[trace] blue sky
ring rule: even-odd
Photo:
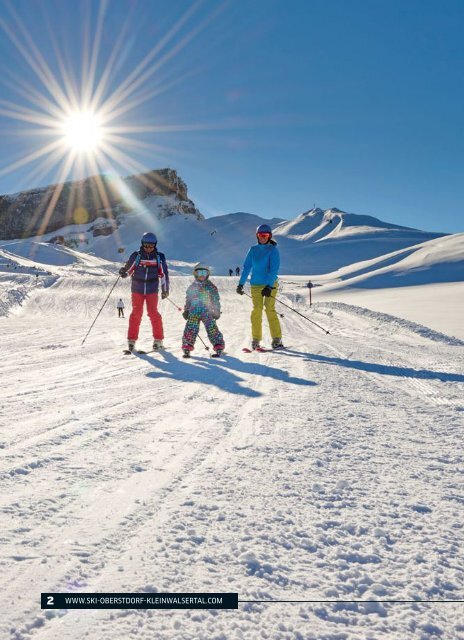
[[[0,165],[0,194],[56,182],[67,156],[48,169],[43,155],[22,164],[22,158],[37,152],[51,140],[38,122],[16,120],[15,114],[41,109],[30,101],[37,91],[50,98],[56,91],[31,68],[41,55],[57,78],[57,86],[64,87],[64,77],[74,78],[77,100],[82,92],[82,69],[91,67],[91,46],[100,41],[93,90],[111,61],[111,71],[102,99],[111,95],[127,78],[142,79],[132,93],[117,104],[118,108],[131,107],[111,122],[124,130],[128,143],[119,143],[128,161],[107,154],[99,166],[129,175],[139,168],[174,167],[188,184],[190,196],[206,216],[246,210],[266,217],[290,218],[314,206],[345,210],[427,230],[454,232],[463,230],[464,74],[462,35],[464,4],[461,0],[349,0],[248,0],[189,2],[185,0],[111,0],[107,3],[75,1],[29,0],[12,3],[0,0],[1,27],[0,130],[2,138]],[[70,177],[93,173],[85,167],[74,170]],[[136,124],[141,131],[129,131]]]

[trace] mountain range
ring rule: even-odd
[[[226,274],[229,268],[240,266],[250,245],[255,243],[255,227],[264,222],[269,223],[281,251],[282,273],[319,275],[335,271],[363,261],[368,261],[437,239],[445,234],[422,231],[389,223],[371,216],[348,213],[334,207],[326,210],[313,208],[291,219],[279,218],[270,219],[250,213],[238,212],[205,219],[187,195],[187,186],[173,169],[162,169],[127,178],[112,176],[98,176],[81,181],[37,189],[0,198],[1,247],[7,248],[13,238],[17,249],[17,241],[27,237],[35,242],[61,245],[111,261],[124,262],[139,246],[142,233],[152,231],[158,235],[158,248],[166,254],[168,261],[180,267],[202,261],[210,265],[217,274]],[[40,219],[49,208],[47,223]],[[57,204],[54,210],[49,209],[54,198]],[[36,235],[40,227],[45,232]]]

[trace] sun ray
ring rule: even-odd
[[[123,92],[118,96],[119,102],[126,99],[139,88],[139,86],[147,82],[150,77],[158,71],[170,60],[186,47],[189,42],[208,26],[217,16],[223,10],[223,6],[219,6],[196,27],[188,33],[172,48],[161,57],[156,64],[154,64],[144,72],[139,74]],[[106,108],[104,104],[102,108]]]
[[[67,97],[69,104],[77,105],[79,101],[78,96],[78,88],[72,74],[67,70],[64,61],[64,56],[58,44],[56,36],[51,26],[47,14],[45,17],[47,24],[48,32],[48,36],[55,53],[55,62],[57,63],[65,88]]]
[[[113,120],[143,104],[152,98],[167,92],[177,85],[182,84],[186,79],[197,75],[198,71],[196,69],[181,75],[168,81],[158,78],[158,85],[155,87],[137,97],[134,97],[131,101],[127,100],[116,106],[113,111],[107,112],[106,117],[108,121]]]
[[[62,141],[56,141],[44,146],[37,150],[28,154],[22,158],[17,161],[12,163],[6,167],[0,170],[0,176],[6,175],[19,168],[26,165],[32,161],[40,158],[48,154],[55,149],[62,147]]]
[[[10,79],[3,77],[2,80],[3,84],[10,87],[11,90],[21,96],[40,109],[47,112],[51,115],[57,118],[61,117],[62,113],[61,109],[42,93],[37,89],[17,75],[10,74]]]
[[[86,106],[91,104],[91,98],[93,94],[98,56],[102,35],[104,18],[107,6],[107,0],[100,0],[99,8],[95,33],[90,59],[87,81],[82,88],[83,92],[83,101]]]
[[[90,108],[94,110],[98,109],[103,97],[104,93],[107,88],[110,77],[116,63],[116,60],[128,31],[130,24],[130,17],[133,13],[135,9],[135,3],[131,7],[130,12],[125,21],[104,68],[99,81],[96,87],[90,103]]]
[[[10,3],[10,10],[14,17],[17,25],[26,43],[30,49],[31,53],[26,48],[19,39],[17,35],[11,30],[0,16],[0,24],[15,45],[17,49],[21,54],[58,104],[64,109],[69,105],[68,101],[53,73],[40,52],[23,23]]]
[[[52,128],[56,126],[56,120],[51,117],[34,110],[18,105],[9,101],[0,99],[0,105],[3,105],[9,108],[0,108],[0,114],[19,120],[27,121],[38,124],[43,124]]]
[[[150,63],[155,57],[176,34],[197,10],[200,5],[202,4],[203,0],[197,0],[179,19],[168,32],[150,51],[145,57],[133,70],[128,76],[101,106],[102,113],[106,113],[108,106],[114,103],[119,104],[126,96],[126,91],[128,86],[139,77],[142,72]]]
[[[40,170],[36,170],[37,175],[35,176],[32,174],[30,179],[36,179],[40,181],[57,165],[69,154],[65,149],[62,148],[50,154],[43,168],[39,167]],[[33,231],[36,222],[44,212],[47,200],[47,190],[45,189],[38,205],[33,212],[25,231],[25,237]],[[51,181],[55,182],[56,180]]]
[[[51,198],[45,212],[38,231],[38,235],[42,235],[44,234],[54,210],[56,204],[64,186],[64,182],[70,173],[74,162],[75,155],[71,153],[67,157],[61,168],[58,178],[58,181],[56,185]]]

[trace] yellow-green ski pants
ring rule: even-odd
[[[252,339],[259,341],[262,339],[262,319],[263,305],[265,310],[272,338],[282,338],[281,328],[278,316],[275,310],[275,300],[277,293],[277,280],[273,285],[272,293],[270,297],[263,297],[261,292],[265,285],[251,285],[251,293],[253,304],[253,309],[251,313]]]

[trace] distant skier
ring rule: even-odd
[[[183,317],[187,322],[183,333],[182,348],[185,356],[189,356],[194,347],[195,341],[199,332],[200,322],[204,323],[209,339],[217,355],[221,355],[224,349],[224,343],[223,336],[218,327],[216,321],[220,316],[220,300],[217,288],[209,279],[210,271],[208,267],[200,263],[195,266],[193,271],[194,281],[187,289]]]
[[[236,276],[239,276],[240,274],[240,268],[241,267],[237,266],[235,272]]]
[[[125,306],[123,301],[122,298],[120,298],[116,305],[118,310],[118,317],[120,317],[124,318],[124,308]]]
[[[240,279],[236,290],[238,294],[243,295],[243,288],[251,271],[251,293],[253,304],[253,309],[251,315],[252,341],[251,345],[253,350],[260,348],[260,342],[262,338],[262,321],[263,303],[265,309],[271,335],[273,349],[283,348],[281,328],[278,316],[275,310],[275,299],[278,288],[278,282],[277,278],[280,265],[280,256],[277,244],[272,238],[272,230],[268,224],[261,224],[256,230],[257,244],[250,248],[244,262]]]
[[[140,323],[142,318],[144,302],[146,303],[147,313],[151,321],[153,337],[153,349],[163,348],[163,339],[164,335],[162,319],[158,309],[158,295],[160,281],[162,291],[161,295],[162,299],[169,297],[169,278],[165,255],[157,250],[157,238],[155,234],[148,232],[142,235],[140,251],[133,252],[124,266],[119,271],[120,276],[124,278],[131,274],[132,282],[131,286],[132,310],[129,320],[128,335],[128,350],[132,351],[138,338]]]
[[[232,276],[233,274],[233,269],[230,269],[229,267],[229,276]]]

